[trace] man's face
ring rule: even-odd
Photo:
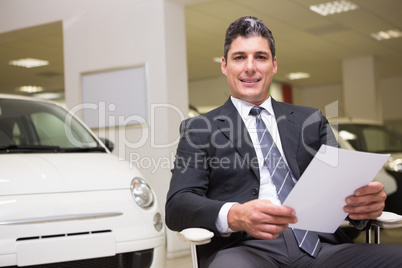
[[[258,105],[264,102],[269,96],[269,89],[274,75],[277,71],[276,56],[273,60],[268,40],[259,36],[254,36],[247,38],[239,36],[232,43],[227,55],[227,62],[223,57],[221,67],[222,73],[226,75],[231,92],[231,95],[236,98]]]

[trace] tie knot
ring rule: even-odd
[[[265,108],[261,107],[255,106],[251,108],[250,113],[250,114],[254,116],[258,116],[262,113],[260,112]]]

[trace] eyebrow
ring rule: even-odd
[[[245,52],[241,51],[237,51],[229,54],[234,55],[238,55],[245,54]]]

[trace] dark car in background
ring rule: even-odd
[[[338,139],[339,146],[342,148],[373,153],[386,153],[391,155],[386,163],[374,180],[380,181],[384,184],[386,192],[388,196],[385,203],[385,211],[389,211],[395,213],[402,214],[402,134],[387,128],[383,123],[360,119],[340,118],[335,118],[330,120],[330,124]]]

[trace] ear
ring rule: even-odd
[[[275,55],[273,62],[273,73],[276,74],[278,69],[276,56]]]
[[[226,61],[224,57],[222,57],[221,64],[221,70],[224,75],[227,76],[227,65]]]

